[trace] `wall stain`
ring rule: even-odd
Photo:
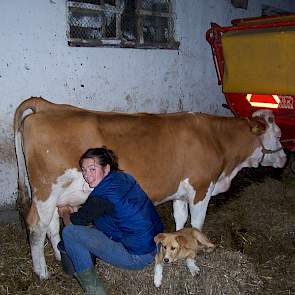
[[[14,140],[13,138],[6,137],[3,139],[1,139],[0,144],[0,163],[15,163],[16,161],[15,151]]]
[[[12,163],[14,164],[16,162],[15,151],[14,137],[13,128],[13,123],[9,125],[4,120],[0,120],[0,163]]]
[[[166,98],[161,98],[160,101],[160,103],[159,107],[160,113],[167,113],[169,109],[170,104],[168,99]]]
[[[126,98],[124,98],[127,104],[127,106],[126,111],[129,112],[135,112],[136,110],[136,98],[130,96],[132,95],[129,94],[124,97]]]
[[[180,98],[178,99],[177,110],[179,112],[183,112],[184,109],[182,99]]]

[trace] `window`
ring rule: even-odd
[[[74,1],[68,1],[68,42],[69,46],[93,46],[97,47],[102,46],[109,46],[139,48],[164,48],[177,49],[180,43],[174,40],[175,31],[174,30],[174,15],[172,9],[172,0],[76,0]]]

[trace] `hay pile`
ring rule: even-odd
[[[222,249],[218,249],[206,258],[203,256],[199,257],[198,264],[201,269],[200,276],[192,277],[183,261],[179,261],[171,265],[164,266],[162,285],[158,288],[154,287],[153,282],[153,265],[142,271],[123,271],[104,265],[100,265],[101,269],[99,272],[108,286],[110,286],[111,294],[138,295],[161,294],[162,295],[180,294],[256,294],[263,284],[255,272],[252,264],[243,255],[238,252],[226,251]]]
[[[110,294],[116,295],[123,294],[129,295],[172,294],[256,294],[263,284],[256,273],[252,264],[247,260],[246,256],[236,251],[234,252],[219,248],[213,253],[207,256],[201,255],[198,259],[198,264],[201,269],[201,274],[193,278],[190,274],[183,261],[176,262],[175,264],[164,266],[164,273],[162,285],[159,289],[153,286],[153,265],[141,271],[129,271],[118,269],[102,262],[97,262],[97,268],[99,275]],[[32,264],[28,246],[24,237],[14,225],[8,225],[1,228],[1,232],[2,238],[1,242],[0,283],[0,294],[49,294],[83,294],[75,279],[66,278],[62,272],[61,266],[55,260],[50,245],[46,245],[46,255],[51,275],[51,279],[44,281],[40,281],[32,275]]]
[[[200,294],[204,295],[227,294],[295,294],[295,196],[295,177],[285,176],[281,179],[265,178],[266,172],[262,170],[263,178],[259,176],[260,182],[256,182],[258,170],[253,170],[238,175],[229,192],[212,199],[205,222],[204,231],[218,246],[216,251],[206,256],[202,254],[198,257],[197,263],[201,270],[200,276],[192,277],[184,262],[180,261],[172,265],[164,266],[163,280],[161,288],[155,288],[153,284],[153,265],[141,271],[132,271],[120,270],[102,262],[98,261],[97,268],[98,273],[109,293],[115,295],[145,295],[162,294],[176,295]],[[68,294],[83,295],[82,291],[75,279],[66,278],[63,274],[61,266],[56,262],[50,245],[46,244],[45,250],[47,262],[51,276],[50,280],[40,281],[32,274],[32,265],[29,247],[24,234],[14,224],[0,227],[0,294],[11,294],[49,295]],[[174,226],[171,210],[172,205],[168,203],[158,207],[159,212],[163,219],[167,231],[173,230]]]
[[[246,255],[248,259],[252,262],[259,276],[263,282],[263,287],[259,294],[295,294],[295,179],[294,175],[289,175],[283,174],[279,177],[272,178],[268,177],[267,170],[263,169],[257,169],[251,171],[253,175],[241,174],[233,185],[232,191],[225,194],[233,194],[227,200],[220,211],[220,205],[215,206],[214,202],[210,206],[208,217],[203,230],[208,233],[216,239],[221,245],[227,249],[237,250]],[[237,184],[241,189],[241,182],[246,182],[252,179],[253,182],[238,193],[238,197],[233,193]]]

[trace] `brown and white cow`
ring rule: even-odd
[[[88,148],[106,145],[118,154],[120,167],[132,174],[136,178],[155,204],[173,200],[174,214],[177,230],[183,228],[188,216],[188,206],[190,210],[192,226],[201,229],[203,225],[210,197],[227,190],[233,178],[242,167],[256,167],[260,164],[266,166],[281,167],[285,165],[286,157],[279,140],[281,133],[279,127],[275,124],[272,112],[268,110],[257,111],[251,119],[244,119],[217,116],[199,113],[147,114],[143,113],[133,114],[89,111],[68,105],[54,104],[40,98],[31,98],[20,104],[15,113],[15,141],[19,172],[19,204],[26,205],[30,200],[26,220],[30,234],[30,241],[34,272],[41,278],[48,278],[48,273],[44,255],[44,243],[47,233],[55,252],[56,258],[61,259],[56,246],[60,239],[59,232],[59,221],[56,206],[68,204],[78,206],[85,201],[90,191],[83,179],[78,167],[79,156]],[[31,113],[27,115],[29,108]]]

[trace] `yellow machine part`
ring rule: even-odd
[[[291,15],[273,16],[274,17],[258,18],[260,19],[255,18],[241,19],[241,21],[236,25],[238,26],[253,25],[264,24],[280,22],[291,21],[295,21],[295,14],[289,14]]]
[[[288,27],[256,29],[226,32],[222,37],[222,43],[224,62],[223,92],[240,93],[275,94],[286,95],[295,95],[295,27]]]

